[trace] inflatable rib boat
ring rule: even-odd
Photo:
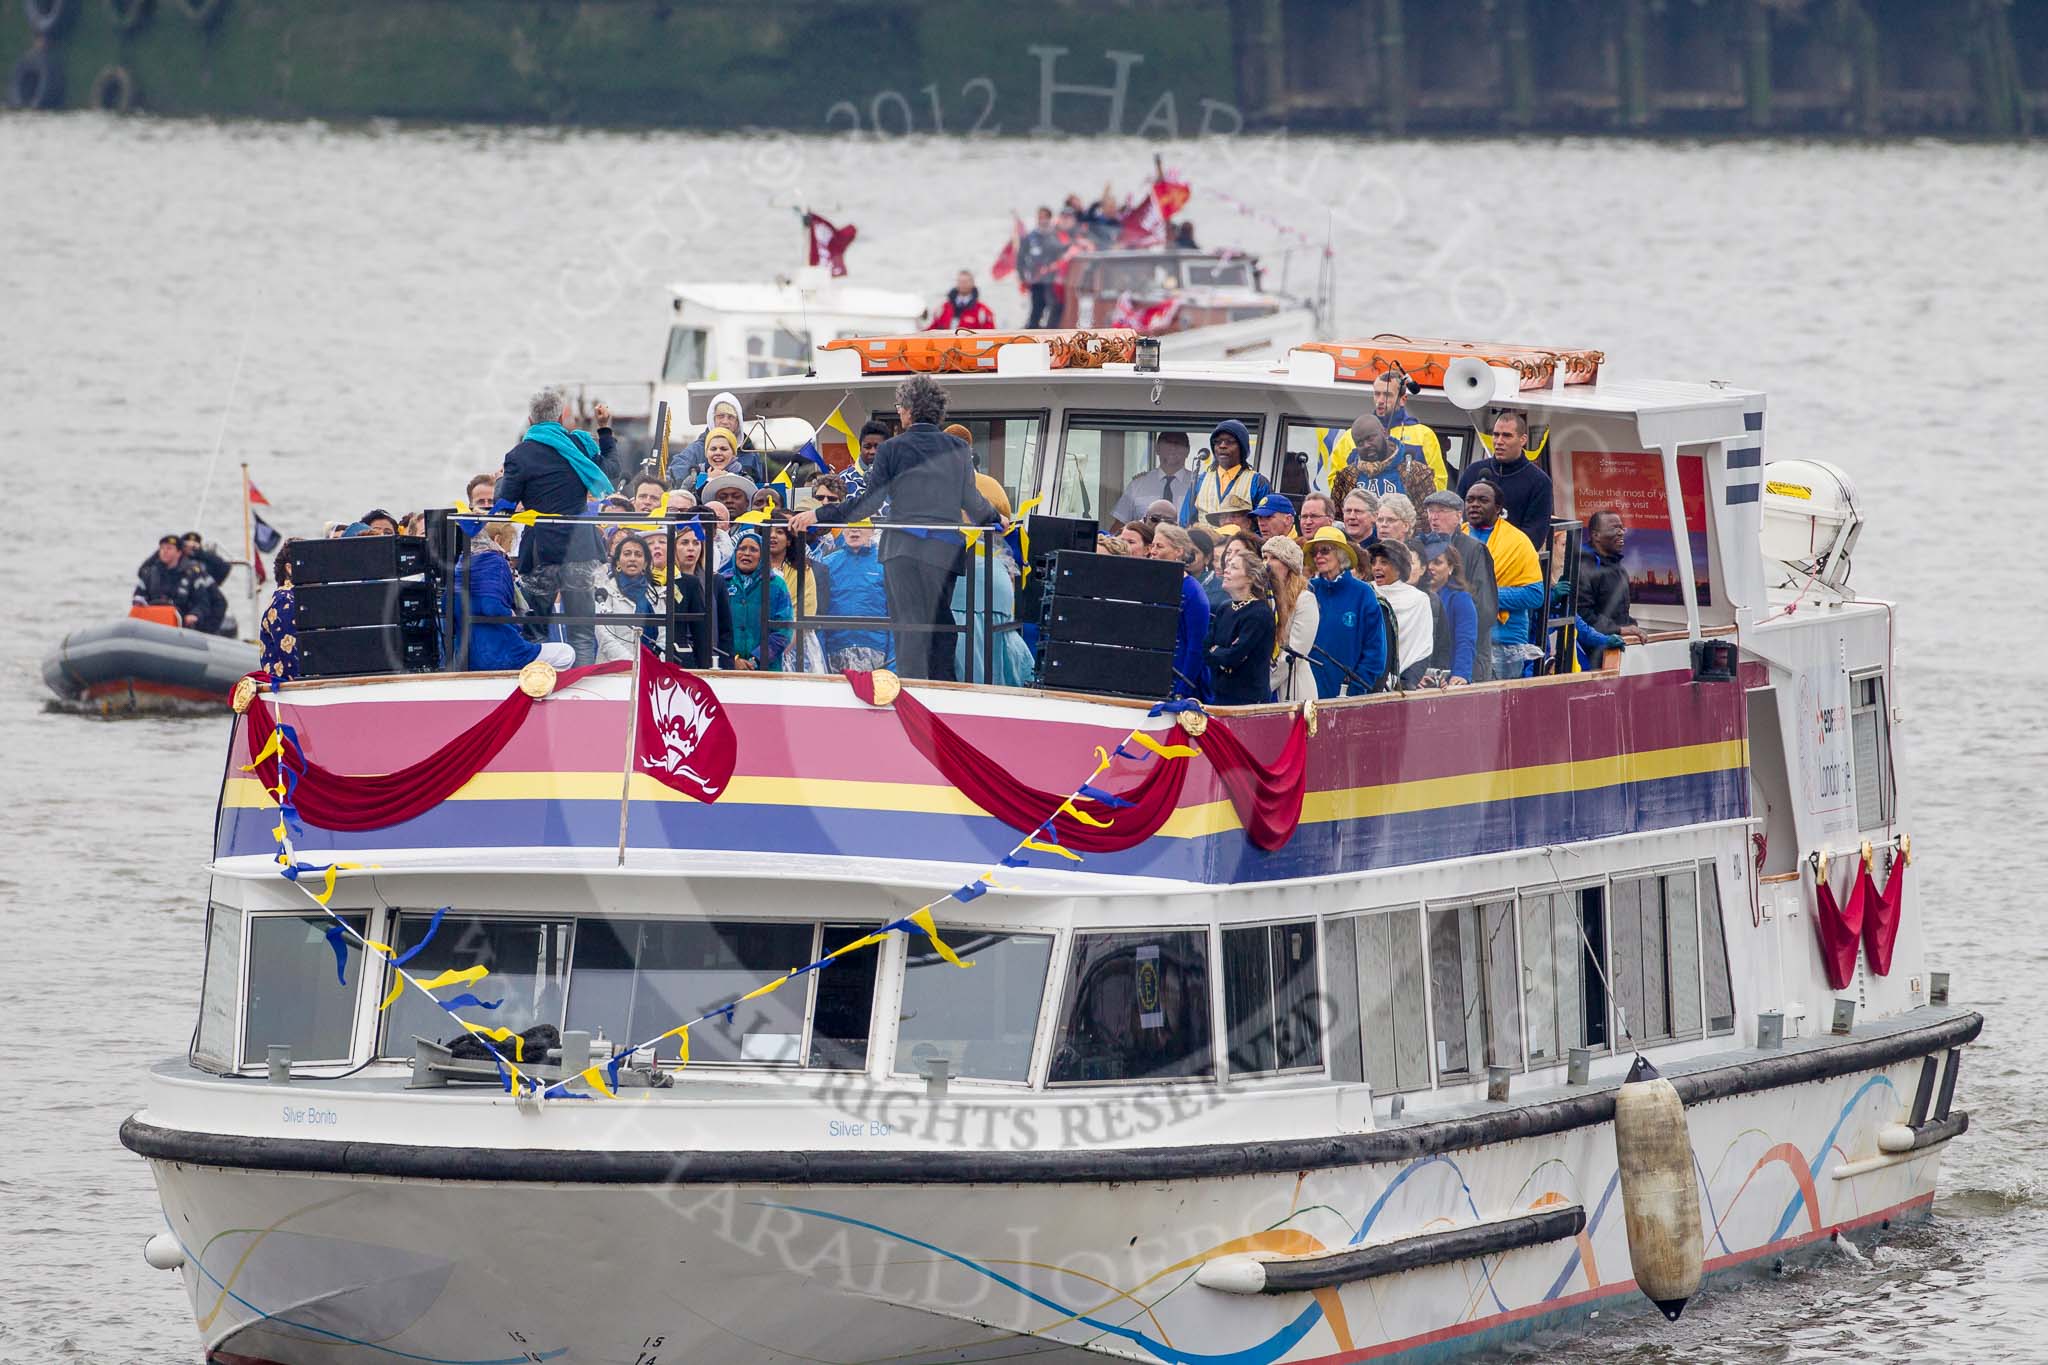
[[[259,655],[253,644],[133,617],[70,632],[43,661],[44,682],[63,702],[101,712],[199,711],[223,706],[236,680],[256,667]]]

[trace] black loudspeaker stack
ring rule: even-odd
[[[290,555],[300,671],[307,678],[432,671],[440,666],[436,594],[426,541],[417,537],[360,536],[341,539],[295,541]]]
[[[1183,567],[1171,562],[1062,550],[1050,558],[1040,619],[1039,685],[1046,688],[1160,700],[1173,692],[1173,653],[1177,636]]]

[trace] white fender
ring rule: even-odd
[[[1702,1281],[1703,1238],[1697,1180],[1683,1103],[1674,1087],[1639,1055],[1616,1096],[1614,1125],[1617,1160],[1633,1274],[1637,1284],[1670,1321],[1676,1321]]]

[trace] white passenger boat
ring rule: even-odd
[[[1563,519],[1625,506],[1643,643],[1606,671],[1210,714],[1031,688],[703,672],[736,736],[735,775],[708,804],[632,771],[634,677],[578,675],[533,701],[512,674],[418,675],[295,683],[245,700],[219,805],[199,1019],[188,1054],[157,1064],[121,1140],[151,1163],[165,1215],[146,1253],[181,1274],[214,1363],[1129,1360],[1247,1364],[1448,1357],[1656,1300],[1670,1311],[1724,1278],[1928,1213],[1945,1145],[1967,1126],[1955,1099],[1961,1050],[1981,1029],[1926,958],[1893,753],[1892,609],[1851,592],[1847,553],[1861,524],[1839,470],[1764,460],[1764,395],[1734,386],[1591,376],[1481,347],[1498,365],[1461,377],[1531,414]],[[1368,405],[1371,345],[1296,352],[1279,365],[1054,370],[1048,346],[1013,344],[985,372],[947,377],[953,409],[1012,498],[1100,518],[1161,436],[1243,420],[1269,477]],[[896,379],[838,350],[803,376],[734,383],[752,414],[820,422],[850,393],[857,414],[889,412]],[[1460,464],[1475,423],[1424,368],[1410,411]],[[289,821],[248,763],[288,723],[306,763]],[[480,1061],[468,1029],[559,1030],[559,1050]],[[665,711],[682,754],[710,719]],[[1639,1056],[1669,1080],[1623,1084]],[[414,789],[374,787],[412,764]]]

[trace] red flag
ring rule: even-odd
[[[714,802],[731,781],[737,758],[737,735],[724,706],[703,678],[665,662],[643,646],[634,767],[670,787],[703,802]]]
[[[1013,232],[991,267],[991,278],[1003,279],[1016,272],[1016,260],[1020,242],[1025,230],[1022,220],[1013,214]],[[1019,276],[1019,290],[1029,290]]]
[[[268,500],[252,482],[245,480],[248,501],[253,504],[269,506]]]
[[[1906,861],[1903,855],[1895,851],[1892,856],[1887,882],[1882,892],[1876,890],[1867,861],[1859,872],[1859,890],[1863,890],[1867,909],[1862,929],[1866,961],[1877,976],[1887,976],[1891,967],[1896,940],[1901,920]]]
[[[847,273],[845,252],[857,235],[857,228],[851,225],[839,227],[815,214],[807,213],[804,218],[809,234],[808,264],[816,267],[823,259],[829,266],[829,272],[832,277],[844,277]]]

